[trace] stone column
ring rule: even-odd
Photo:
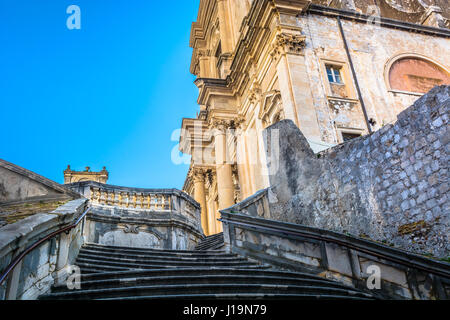
[[[17,293],[19,285],[20,275],[22,268],[23,260],[21,260],[16,266],[10,275],[9,274],[9,278],[7,281],[6,295],[5,298],[7,300],[17,300]]]
[[[234,50],[235,42],[235,35],[233,31],[232,21],[230,9],[230,5],[229,0],[217,0],[218,9],[219,27],[220,35],[220,39],[222,54],[220,58],[221,63],[219,68],[222,74],[217,76],[225,78],[228,74],[229,76],[232,59],[231,55]]]
[[[201,208],[201,224],[205,235],[210,235],[210,232],[208,222],[208,213],[206,203],[205,185],[205,181],[204,170],[196,168],[193,170],[194,192],[194,199],[200,204]]]
[[[227,162],[227,151],[226,130],[226,126],[224,122],[219,121],[215,123],[214,129],[215,145],[216,169],[219,204],[219,210],[227,208],[234,205],[234,185],[232,177],[232,168],[231,164]]]
[[[231,21],[229,9],[229,5],[228,0],[218,0],[218,12],[220,31],[221,45],[223,53],[230,53],[233,51],[234,35],[232,31],[231,25]]]
[[[210,58],[206,49],[199,49],[197,53],[199,61],[199,77],[202,78],[212,78],[210,67]]]
[[[297,34],[281,33],[276,36],[271,54],[277,65],[277,71],[283,105],[283,109],[286,119],[291,119],[300,128],[302,132],[307,138],[320,141],[321,135],[310,87],[310,82],[303,51],[305,46],[305,37]]]
[[[67,272],[67,264],[69,255],[69,251],[70,243],[72,235],[72,231],[67,234],[65,233],[61,233],[59,240],[59,246],[56,264],[56,268],[54,273],[55,285],[59,285],[63,284],[66,280],[68,275]]]

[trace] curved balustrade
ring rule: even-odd
[[[192,198],[188,194],[176,189],[155,189],[133,188],[104,184],[92,181],[84,181],[65,185],[72,190],[79,193],[90,200],[92,205],[98,205],[113,206],[119,208],[163,212],[174,211],[178,211],[177,204],[181,199],[190,209],[189,211],[195,211],[200,209],[200,205]]]
[[[89,200],[92,209],[87,218],[86,227],[88,231],[86,238],[87,242],[118,246],[150,247],[159,249],[174,250],[192,250],[204,236],[201,226],[200,205],[186,193],[176,189],[152,189],[134,188],[110,185],[89,181],[65,185]]]
[[[99,187],[90,186],[90,199],[94,205],[95,204],[114,206],[124,208],[142,209],[156,211],[172,211],[172,204],[171,197],[169,194],[150,192],[130,192]]]

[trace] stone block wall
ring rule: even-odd
[[[450,86],[436,87],[399,115],[397,123],[388,125],[371,135],[359,138],[314,155],[301,131],[289,120],[279,122],[265,130],[269,162],[272,167],[270,176],[271,192],[275,196],[270,205],[271,219],[301,224],[347,233],[387,243],[396,247],[422,254],[427,254],[440,258],[448,258],[450,249],[449,237],[448,166],[449,136],[448,123],[450,100]],[[272,136],[282,137],[278,153],[268,147],[274,144],[269,141]],[[273,130],[279,131],[274,136]]]

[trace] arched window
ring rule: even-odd
[[[409,56],[405,55],[392,60],[388,73],[388,79],[391,90],[395,90],[418,93],[426,93],[435,86],[440,85],[450,85],[450,74],[443,68],[423,57],[417,56]]]

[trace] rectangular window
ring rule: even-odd
[[[328,79],[330,83],[337,84],[343,84],[340,72],[340,68],[336,67],[337,66],[326,65],[326,70]]]
[[[349,141],[356,138],[360,137],[361,135],[356,133],[342,132],[342,137],[344,142]]]

